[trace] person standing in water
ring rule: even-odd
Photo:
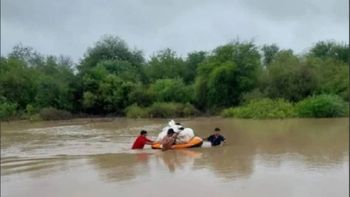
[[[147,138],[146,139],[147,133],[147,131],[143,130],[141,130],[140,134],[135,140],[132,146],[132,149],[143,149],[145,144],[150,145],[154,144],[153,143],[153,141]]]
[[[215,128],[214,130],[214,134],[213,134],[206,138],[203,138],[203,140],[206,140],[210,142],[212,146],[216,146],[224,144],[225,140],[225,138],[220,134],[220,130],[219,128]]]
[[[175,143],[176,138],[179,134],[182,131],[180,130],[179,132],[175,132],[171,127],[169,130],[168,128],[167,135],[161,140],[162,150],[163,151],[164,151],[168,150],[172,148],[172,145],[176,144]]]

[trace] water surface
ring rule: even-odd
[[[177,196],[181,194],[187,196],[299,196],[349,196],[349,164],[348,119],[302,119],[280,120],[245,120],[214,118],[177,119],[185,126],[193,128],[198,136],[207,137],[215,127],[220,127],[227,140],[226,145],[219,147],[212,147],[207,143],[201,148],[165,151],[153,150],[148,147],[139,151],[130,150],[131,144],[142,128],[149,131],[149,137],[154,139],[161,128],[165,126],[168,120],[160,119],[147,119],[137,120],[119,118],[115,119],[88,119],[64,121],[37,122],[33,123],[23,122],[2,123],[1,138],[1,196]]]

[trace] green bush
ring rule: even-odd
[[[137,104],[134,104],[130,106],[125,109],[125,113],[128,118],[145,118],[149,117],[148,108],[139,107]]]
[[[149,116],[152,117],[164,118],[171,117],[178,117],[181,112],[180,105],[181,107],[181,104],[175,103],[166,103],[156,102],[149,107]]]
[[[28,104],[27,105],[25,111],[28,115],[33,115],[37,113],[38,113],[38,109],[34,107],[32,106],[34,105]]]
[[[70,112],[63,110],[56,109],[51,107],[47,108],[45,108],[41,109],[39,113],[40,117],[44,120],[59,120],[70,119],[72,116]]]
[[[125,112],[127,117],[132,118],[160,118],[181,117],[186,117],[196,115],[198,114],[198,110],[188,103],[187,104],[175,103],[169,103],[157,102],[146,108],[144,107],[139,107],[139,106],[135,104],[130,106],[126,108]]]
[[[253,100],[249,102],[245,105],[240,107],[233,108],[229,108],[222,111],[221,115],[224,117],[250,118],[257,119],[281,118],[285,118],[294,117],[295,113],[294,108],[292,104],[282,99],[273,100],[266,98],[265,99]]]
[[[150,90],[155,97],[156,102],[173,102],[184,103],[193,101],[193,91],[194,91],[192,86],[186,86],[184,83],[181,79],[160,79],[154,82],[150,87]]]
[[[16,115],[17,104],[15,103],[6,102],[2,102],[1,104],[0,102],[0,120],[7,119],[8,119]]]
[[[199,111],[192,105],[188,103],[184,104],[182,104],[181,116],[184,117],[192,116],[200,114],[199,113]]]
[[[341,117],[346,116],[348,112],[347,111],[348,106],[339,96],[333,95],[329,95],[323,94],[325,95],[320,95],[307,98],[297,103],[296,108],[297,113],[299,117],[315,117],[319,118],[324,117]]]

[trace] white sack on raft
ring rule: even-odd
[[[194,136],[194,131],[190,128],[184,128],[177,137],[176,142],[176,144],[180,144],[189,142]],[[176,125],[174,120],[170,120],[172,121],[169,121],[168,126],[167,126],[163,128],[161,134],[160,132],[156,140],[157,141],[161,141],[167,134],[168,129],[171,128],[176,132],[177,132],[181,131],[178,129],[182,127],[181,125]]]

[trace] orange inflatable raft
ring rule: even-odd
[[[201,147],[201,146],[203,143],[203,139],[199,137],[196,136],[192,138],[189,142],[182,144],[176,144],[172,146],[172,149],[179,149],[186,148]],[[156,143],[152,145],[152,149],[160,149],[162,148],[160,143]]]

